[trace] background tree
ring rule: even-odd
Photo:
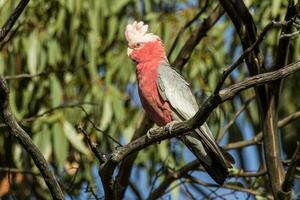
[[[295,121],[300,117],[299,89],[299,61],[300,54],[299,27],[300,1],[263,1],[253,0],[207,1],[186,0],[180,1],[168,0],[106,0],[96,1],[92,0],[18,1],[1,0],[0,5],[0,24],[4,24],[0,32],[0,72],[9,90],[9,97],[2,77],[0,90],[1,115],[0,134],[0,197],[4,199],[37,199],[62,198],[61,190],[66,199],[113,199],[169,199],[287,199],[300,197],[299,171],[300,149],[297,145],[299,124]],[[126,24],[134,19],[147,21],[151,30],[163,39],[172,66],[178,69],[189,82],[201,106],[199,111],[193,119],[176,125],[171,134],[166,134],[163,129],[157,129],[148,141],[144,135],[154,125],[145,115],[141,108],[137,93],[134,64],[127,56],[124,32]],[[220,187],[211,180],[188,150],[173,137],[198,126],[208,118],[209,125],[217,140],[234,155],[236,163],[226,184]],[[39,148],[43,157],[35,156]],[[293,73],[287,81],[280,80]],[[45,158],[49,165],[42,165]],[[35,150],[30,138],[36,146]]]

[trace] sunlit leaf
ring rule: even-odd
[[[62,88],[61,88],[59,80],[57,79],[55,75],[50,75],[50,80],[51,96],[51,102],[53,107],[54,107],[58,106],[61,102],[62,98]]]
[[[72,145],[75,148],[82,153],[87,155],[89,151],[88,150],[83,141],[83,136],[78,133],[77,132],[75,128],[67,121],[63,121],[63,127],[64,133],[66,137]]]
[[[276,15],[276,13],[277,15],[281,4],[281,0],[273,0],[272,3],[272,16],[275,17]]]
[[[33,142],[35,143],[46,159],[47,160],[48,160],[50,156],[52,151],[51,142],[51,133],[47,125],[43,125],[43,126],[40,132],[35,134],[33,138]]]
[[[32,32],[29,38],[28,45],[27,57],[27,61],[28,69],[31,74],[36,74],[37,72],[37,68],[39,53],[39,40],[38,40],[36,32]]]
[[[69,144],[63,129],[62,125],[59,123],[55,123],[52,128],[52,133],[53,143],[54,153],[58,163],[60,169],[62,169],[64,166],[66,159],[68,155]]]
[[[105,130],[108,126],[111,121],[113,115],[111,102],[110,98],[106,97],[104,101],[103,108],[103,110],[100,124],[100,128],[101,130]]]
[[[107,43],[108,45],[112,42],[115,37],[115,33],[116,33],[118,27],[118,23],[119,23],[116,16],[111,16],[113,17],[110,17],[109,21],[108,32],[109,34],[107,39]]]
[[[62,54],[58,43],[56,40],[50,40],[52,41],[48,42],[48,62],[50,65],[54,65],[60,61],[61,59]]]
[[[130,1],[128,0],[114,0],[110,1],[111,3],[111,11],[114,13],[119,12],[123,7],[125,5]]]

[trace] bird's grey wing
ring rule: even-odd
[[[173,69],[171,67],[166,59],[165,61],[161,63],[158,69],[158,81],[157,83],[160,96],[165,100],[169,102],[173,110],[178,114],[181,119],[186,120],[190,119],[195,115],[199,108],[195,98],[191,91],[188,83],[184,80],[182,76]],[[214,140],[213,136],[209,128],[205,122],[201,127],[201,131],[202,131],[212,140]]]
[[[189,119],[194,116],[194,115],[198,110],[198,106],[194,96],[189,88],[189,84],[185,81],[181,75],[177,73],[174,69],[172,69],[166,60],[159,65],[158,70],[158,89],[160,94],[162,98],[170,103],[173,109],[175,109],[178,114],[185,120]]]
[[[167,61],[163,61],[160,65],[158,69],[158,81],[157,83],[159,92],[162,98],[170,103],[172,110],[176,112],[182,120],[187,120],[194,116],[198,110],[198,106],[194,96],[191,91],[188,83],[184,80],[182,76],[173,69],[172,69]],[[199,146],[199,147],[203,145],[196,141],[197,140],[191,140],[194,138],[198,140],[202,141],[205,146],[215,152],[216,155],[220,155],[220,160],[225,160],[218,146],[215,141],[211,132],[206,123],[204,123],[199,129],[195,130],[198,134],[187,135],[190,141],[193,141],[196,146],[196,142]],[[201,148],[202,153],[204,153],[203,149]]]

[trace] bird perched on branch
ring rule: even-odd
[[[148,26],[142,22],[135,22],[127,25],[125,35],[128,42],[128,48],[127,53],[130,58],[136,62],[136,72],[138,84],[139,95],[143,106],[148,116],[159,126],[164,126],[173,122],[187,120],[193,117],[199,109],[194,96],[191,91],[188,84],[181,75],[176,72],[170,65],[167,59],[162,41],[159,36],[148,32]],[[228,169],[234,161],[231,155],[229,154],[216,143],[210,130],[205,122],[201,127],[186,135],[178,137],[199,160],[203,167],[208,173],[218,184],[222,185],[229,174]]]

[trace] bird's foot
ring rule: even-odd
[[[174,124],[178,123],[180,121],[173,121],[169,123],[165,126],[165,130],[168,131],[169,135],[171,133],[173,128]]]
[[[150,139],[151,139],[152,136],[150,136],[154,134],[153,133],[156,128],[154,127],[155,128],[150,128],[146,134],[147,138]]]

